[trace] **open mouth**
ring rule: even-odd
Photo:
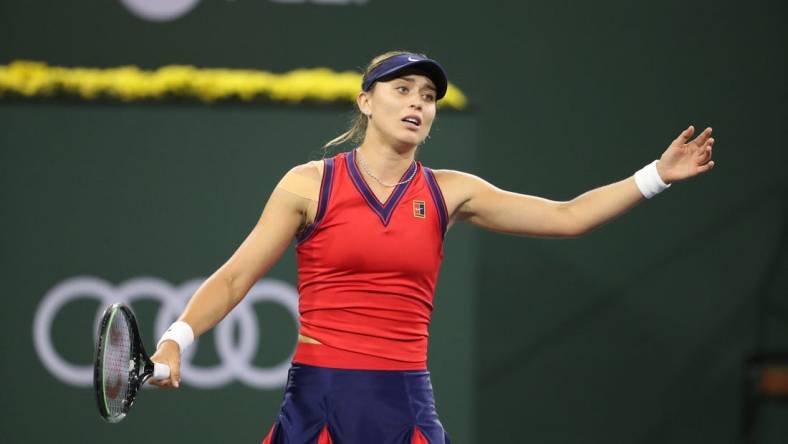
[[[421,119],[417,116],[406,116],[406,117],[402,119],[402,121],[407,123],[416,128],[420,127],[421,123]]]

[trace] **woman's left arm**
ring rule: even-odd
[[[634,176],[587,192],[569,201],[561,202],[501,190],[474,176],[464,175],[456,182],[463,195],[457,207],[457,217],[487,229],[511,234],[547,237],[575,237],[585,234],[623,214],[645,198],[637,184]],[[661,180],[668,184],[687,179],[711,170],[715,164],[711,159],[714,140],[711,136],[711,127],[707,129],[690,142],[694,129],[691,125],[673,141],[656,164],[656,170]]]
[[[613,219],[624,213],[644,198],[633,175],[625,180],[590,191],[574,199],[568,203],[569,212],[580,226],[580,233],[584,234]],[[712,128],[707,128],[692,141],[689,141],[694,132],[693,126],[689,126],[670,144],[655,166],[661,180],[667,185],[707,172],[713,168],[714,163],[711,159],[714,140],[711,136]]]

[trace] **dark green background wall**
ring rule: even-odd
[[[130,63],[149,68],[175,63],[284,71],[299,67],[359,68],[375,54],[397,47],[424,51],[441,61],[472,102],[469,112],[443,113],[422,158],[428,165],[471,171],[505,189],[562,200],[627,176],[657,156],[687,123],[715,127],[717,168],[709,175],[678,185],[612,223],[578,240],[551,240],[507,237],[466,227],[454,227],[447,238],[447,258],[439,286],[431,362],[442,417],[456,442],[622,443],[734,443],[739,433],[743,361],[754,350],[788,350],[788,266],[786,238],[786,7],[784,2],[520,2],[376,1],[339,7],[242,0],[223,2],[203,0],[190,14],[170,23],[149,23],[131,16],[118,2],[85,1],[78,4],[1,0],[0,9],[0,64],[23,58],[70,66],[107,67]],[[43,440],[44,435],[79,442],[86,433],[109,433],[93,413],[89,390],[69,388],[50,376],[31,352],[30,325],[37,302],[51,286],[71,275],[91,273],[117,284],[132,276],[157,275],[176,283],[210,273],[230,253],[253,223],[277,175],[314,154],[321,143],[341,130],[347,115],[336,107],[157,105],[98,105],[6,99],[0,103],[0,170],[2,174],[2,277],[7,286],[2,374],[12,384],[2,397],[3,427],[18,442]],[[223,432],[243,442],[258,440],[276,409],[278,394],[255,391],[238,384],[216,391],[183,390],[176,394],[149,392],[134,421],[154,425],[154,434],[168,434],[167,421],[201,430],[206,442],[219,440]],[[788,409],[774,404],[760,416],[761,442],[786,442]],[[75,339],[62,345],[81,353],[90,332],[72,333],[63,321],[54,331]],[[284,279],[294,278],[290,255],[271,274]],[[19,356],[26,375],[20,377],[9,356]],[[41,410],[41,397],[58,400],[59,406]],[[182,409],[165,421],[154,414]],[[66,425],[51,418],[55,411],[71,421]],[[87,310],[71,309],[74,320]]]

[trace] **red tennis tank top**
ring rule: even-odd
[[[448,221],[446,206],[433,172],[416,161],[403,175],[401,182],[414,174],[413,179],[396,187],[385,203],[381,203],[368,186],[355,163],[356,150],[324,160],[324,170],[315,220],[299,234],[297,247],[300,333],[316,340],[322,344],[298,343],[293,362],[324,367],[374,370],[409,370],[426,369],[429,324],[431,319],[434,291],[443,255],[442,244]]]

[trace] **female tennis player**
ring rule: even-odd
[[[256,226],[231,258],[197,290],[181,316],[162,337],[152,360],[170,365],[171,379],[152,383],[165,387],[179,387],[181,350],[223,318],[280,257],[294,238],[297,250],[300,332],[281,409],[263,444],[291,444],[450,443],[437,416],[427,366],[428,326],[431,318],[433,295],[441,261],[443,237],[453,222],[466,221],[483,228],[509,234],[546,237],[576,237],[595,229],[677,182],[713,169],[711,127],[692,139],[694,127],[684,129],[659,158],[628,178],[593,190],[568,201],[555,201],[502,190],[474,175],[450,170],[431,170],[414,159],[418,147],[426,140],[436,115],[436,103],[445,95],[448,83],[446,73],[436,61],[412,52],[390,52],[375,58],[365,72],[357,98],[358,116],[352,129],[328,143],[327,147],[358,139],[361,145],[347,153],[293,167],[275,187]]]

